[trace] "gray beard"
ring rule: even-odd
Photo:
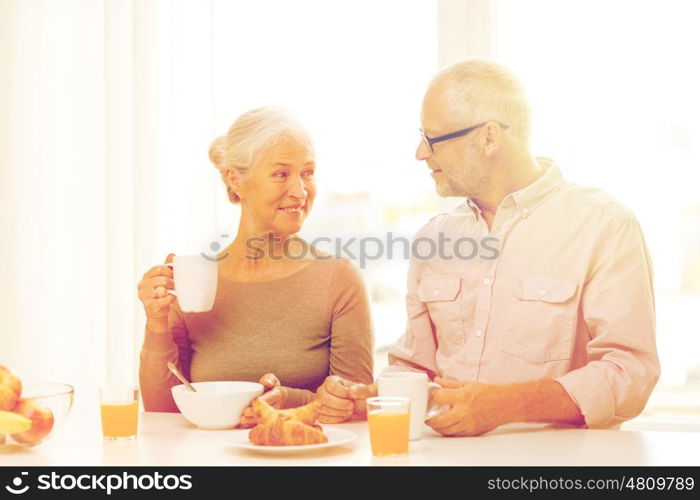
[[[444,183],[436,183],[436,191],[439,196],[444,197],[461,197],[466,196],[464,189],[460,188],[458,184],[451,179],[447,179]]]
[[[458,179],[445,178],[444,183],[436,184],[436,190],[438,195],[442,197],[465,197],[472,198],[477,197],[478,193],[483,193],[489,189],[490,184],[490,180],[487,169],[480,169],[471,173],[471,176],[463,175]]]

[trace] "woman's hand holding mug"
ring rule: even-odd
[[[148,329],[154,331],[163,331],[169,329],[168,322],[168,315],[172,304],[176,299],[175,295],[171,294],[169,290],[174,290],[173,269],[167,265],[173,261],[174,255],[170,253],[166,259],[164,265],[158,265],[154,266],[145,273],[138,285],[138,297],[143,303],[148,322]]]

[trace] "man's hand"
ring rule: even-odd
[[[366,418],[366,406],[365,402],[366,398],[376,396],[377,392],[375,384],[363,384],[350,382],[338,376],[333,375],[326,378],[323,385],[317,391],[317,400],[322,402],[321,414],[318,420],[322,423],[340,423],[351,419],[356,420],[360,420]]]
[[[506,386],[449,380],[436,377],[434,381],[443,386],[443,389],[433,390],[431,394],[431,403],[437,405],[449,405],[451,409],[434,417],[427,421],[428,425],[438,432],[446,436],[474,436],[488,432],[503,424],[508,423],[506,413],[508,409],[508,403],[505,396]]]

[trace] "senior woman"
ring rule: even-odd
[[[310,401],[327,376],[336,375],[362,383],[372,382],[372,333],[367,294],[360,274],[349,261],[320,254],[297,235],[310,212],[316,195],[315,160],[309,135],[291,114],[281,109],[267,107],[252,110],[240,116],[225,135],[214,140],[209,151],[210,159],[221,173],[230,201],[241,205],[240,219],[235,240],[218,254],[218,285],[213,309],[204,313],[182,313],[175,298],[166,291],[173,288],[172,271],[168,266],[156,265],[146,272],[138,287],[147,317],[146,331],[140,358],[140,381],[145,410],[151,411],[178,411],[170,392],[171,387],[180,383],[165,367],[169,360],[193,381],[226,380],[261,381],[268,388],[277,386],[264,396],[269,402],[281,408],[300,406]],[[247,410],[242,424],[250,424],[250,414]]]

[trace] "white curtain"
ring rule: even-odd
[[[219,181],[205,155],[212,135],[210,2],[104,0],[0,0],[0,277],[0,363],[14,367],[25,378],[69,381],[78,385],[104,381],[134,383],[144,320],[136,294],[136,284],[145,270],[164,259],[168,251],[183,253],[198,251],[217,234],[219,205],[226,200]]]
[[[97,372],[105,357],[95,355],[104,351],[106,275],[105,190],[105,143],[103,5],[97,2],[76,2],[68,3],[3,0],[0,14],[2,99],[0,126],[2,183],[0,241],[0,260],[2,267],[2,286],[0,290],[0,362],[14,367],[24,379],[76,380],[79,375]],[[85,22],[74,23],[75,16],[81,17]]]

